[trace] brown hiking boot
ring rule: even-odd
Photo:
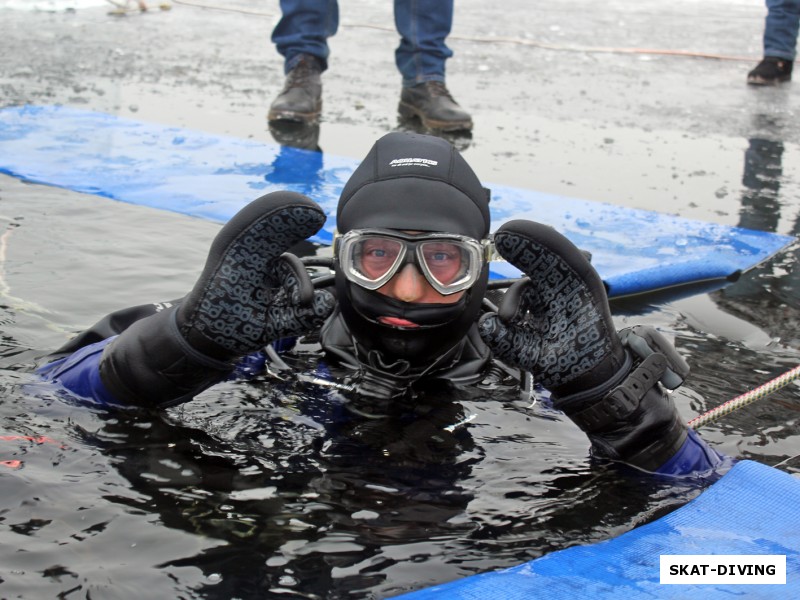
[[[410,87],[403,87],[398,110],[402,117],[407,119],[418,117],[424,126],[432,130],[449,131],[471,130],[473,126],[471,115],[461,108],[453,98],[444,83],[439,81],[429,81]]]
[[[287,73],[284,88],[271,104],[268,114],[268,121],[291,121],[305,123],[313,123],[318,119],[322,106],[322,92],[321,75],[322,69],[317,59],[313,56],[304,54],[293,68]]]

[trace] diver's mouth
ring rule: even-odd
[[[418,324],[408,320],[397,317],[382,316],[377,318],[377,321],[382,324],[394,327],[411,329],[420,327]]]

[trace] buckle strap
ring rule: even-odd
[[[639,325],[619,331],[620,338],[624,346],[628,348],[636,357],[643,360],[653,353],[660,353],[666,358],[667,364],[660,381],[666,388],[672,390],[676,389],[684,382],[690,371],[689,365],[676,349],[662,334],[652,327]]]
[[[642,361],[629,375],[624,381],[609,392],[603,399],[584,409],[568,415],[583,431],[594,432],[603,430],[613,424],[626,419],[636,410],[645,394],[657,384],[664,374],[667,368],[667,359],[662,353],[654,352]]]

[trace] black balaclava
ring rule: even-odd
[[[393,132],[379,139],[345,185],[337,208],[337,229],[341,235],[353,229],[373,228],[461,234],[480,240],[488,236],[490,227],[489,194],[462,156],[447,141],[437,137],[405,132]],[[455,304],[423,304],[401,302],[347,281],[337,262],[335,267],[337,292],[342,316],[355,342],[359,361],[380,370],[397,371],[397,364],[407,365],[405,375],[419,374],[456,351],[470,328],[478,318],[488,278],[488,264],[484,267],[476,283]],[[404,329],[377,322],[378,316],[395,316],[408,319],[420,324],[420,328]]]

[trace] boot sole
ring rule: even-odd
[[[443,121],[427,118],[417,109],[413,106],[402,102],[398,104],[398,111],[401,117],[407,119],[418,118],[421,122],[423,126],[429,129],[448,132],[459,131],[470,131],[473,127],[473,123],[471,119],[459,121]]]
[[[271,110],[268,112],[267,119],[269,122],[278,121],[286,121],[307,124],[315,124],[318,120],[321,113],[321,104],[318,109],[313,112],[308,112],[306,113],[288,110]]]
[[[791,77],[781,77],[773,79],[767,79],[756,76],[757,77],[748,77],[747,82],[749,85],[760,86],[774,86],[791,81]]]

